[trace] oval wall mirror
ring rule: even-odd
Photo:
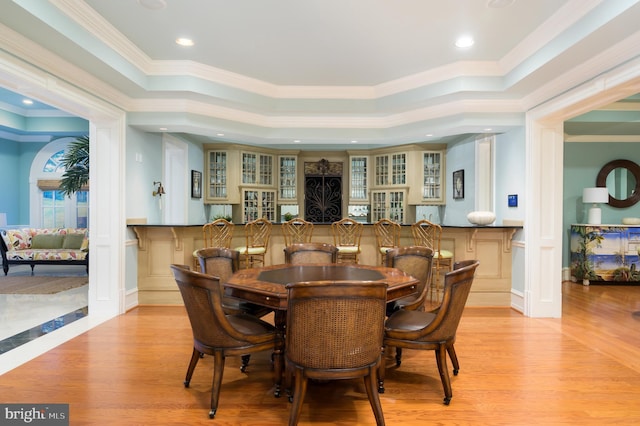
[[[629,160],[614,160],[603,166],[597,176],[596,183],[596,187],[607,187],[609,194],[609,205],[618,208],[630,207],[640,201],[640,166],[634,162]]]

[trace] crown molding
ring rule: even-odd
[[[571,0],[562,7],[552,16],[523,40],[501,59],[499,61],[500,68],[505,75],[510,72],[530,58],[532,52],[537,52],[581,19],[597,6],[601,4],[603,0]]]
[[[487,76],[504,77],[504,71],[499,62],[483,62],[465,61],[449,64],[380,84],[376,86],[281,86],[193,61],[187,60],[180,61],[152,60],[100,15],[84,2],[77,0],[51,0],[56,7],[92,35],[138,70],[148,76],[165,76],[186,75],[252,93],[276,99],[347,99],[370,100],[405,92],[459,77],[470,76],[476,77]]]
[[[50,135],[42,135],[24,134],[20,134],[12,133],[0,130],[0,140],[7,140],[15,142],[26,143],[47,143],[54,139],[54,136]]]
[[[255,126],[271,128],[368,128],[383,129],[412,124],[434,119],[481,111],[485,114],[513,113],[525,115],[520,102],[516,100],[466,100],[449,102],[405,112],[393,114],[369,116],[343,116],[321,115],[295,116],[281,115],[277,116],[251,113],[245,111],[213,105],[197,101],[164,99],[133,100],[134,112],[149,113],[189,113],[217,119],[222,119]]]
[[[122,57],[130,64],[145,74],[149,74],[149,70],[153,61],[142,51],[85,2],[80,0],[48,0],[57,8],[71,19],[78,24],[88,33],[97,38]]]

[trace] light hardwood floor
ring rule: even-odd
[[[450,407],[442,404],[443,393],[433,352],[405,351],[402,366],[387,368],[386,393],[380,396],[387,425],[453,424],[458,425],[569,425],[640,424],[640,286],[592,286],[564,283],[563,319],[532,319],[506,308],[466,308],[460,325],[456,347],[461,366],[460,375],[452,377],[453,397]],[[190,388],[184,388],[182,383],[192,348],[190,327],[182,307],[141,307],[107,322],[0,377],[0,402],[27,403],[70,403],[71,425],[205,424],[214,425],[283,425],[288,421],[289,405],[285,397],[273,398],[269,354],[254,355],[245,374],[239,372],[239,359],[228,358],[217,417],[212,421],[207,417],[212,375],[212,357],[205,357],[197,367]],[[338,425],[375,424],[361,381],[310,383],[302,414],[300,425]]]

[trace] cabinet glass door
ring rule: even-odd
[[[259,173],[260,178],[258,182],[262,185],[273,185],[273,156],[269,155],[259,155],[260,166]]]
[[[393,154],[392,157],[392,172],[391,177],[392,179],[391,184],[396,185],[402,185],[406,184],[406,154]]]
[[[242,184],[255,184],[257,175],[257,161],[256,154],[250,153],[242,153]]]
[[[396,222],[400,223],[404,223],[404,191],[389,191],[389,219]]]
[[[209,151],[209,182],[208,189],[209,193],[208,198],[221,198],[223,199],[227,197],[227,153],[219,151]]]
[[[261,217],[265,218],[270,221],[275,221],[275,213],[276,209],[275,196],[275,191],[261,191]]]
[[[389,156],[375,156],[375,184],[378,186],[383,186],[388,184],[389,178]]]
[[[441,152],[425,152],[423,155],[423,199],[428,200],[438,200],[442,198],[441,173]]]
[[[351,157],[350,164],[351,179],[350,180],[350,196],[351,200],[367,200],[367,157]]]
[[[385,218],[400,223],[404,223],[405,191],[372,191],[371,218],[372,222],[376,222],[381,219]]]
[[[296,157],[283,156],[280,157],[279,196],[280,200],[296,200],[297,196],[296,191],[296,164],[297,160]]]
[[[261,218],[265,218],[271,221],[275,221],[275,213],[276,209],[275,200],[275,191],[249,190],[243,190],[243,219],[245,223]]]
[[[259,210],[258,191],[254,190],[245,190],[243,198],[243,218],[245,223],[253,221],[259,218]]]
[[[374,191],[376,192],[372,192],[372,204],[371,209],[372,221],[374,223],[383,218],[386,218],[386,202],[387,192],[380,192]]]

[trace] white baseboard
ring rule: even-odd
[[[524,313],[524,294],[516,290],[511,289],[511,308],[521,313]]]

